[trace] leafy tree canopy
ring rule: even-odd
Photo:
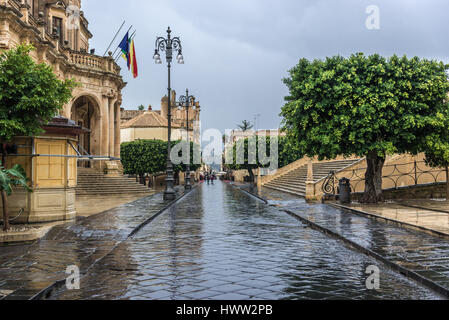
[[[291,92],[281,113],[285,131],[299,143],[299,149],[309,156],[332,159],[339,155],[352,155],[365,156],[371,151],[376,151],[380,157],[397,152],[409,152],[415,154],[422,151],[440,136],[448,128],[449,114],[448,102],[449,84],[446,73],[449,67],[441,62],[431,61],[424,59],[392,56],[389,60],[376,54],[368,57],[361,54],[355,54],[346,59],[339,56],[328,58],[324,61],[319,60],[309,61],[303,58],[290,72],[290,77],[283,80]]]
[[[49,65],[43,64],[36,64],[28,54],[35,49],[30,45],[21,45],[13,49],[4,52],[0,54],[0,139],[8,141],[15,136],[34,136],[38,134],[42,131],[40,127],[42,123],[46,123],[52,119],[70,99],[72,90],[77,85],[73,80],[67,79],[62,81],[58,79]]]
[[[440,62],[423,59],[393,56],[387,59],[376,54],[368,57],[360,53],[346,58],[338,56],[320,60],[309,61],[303,58],[290,72],[290,76],[283,80],[290,92],[282,109],[283,128],[288,134],[290,138],[298,142],[300,152],[308,156],[317,156],[321,159],[333,159],[339,155],[367,157],[371,173],[379,179],[386,154],[403,153],[435,152],[441,158],[449,159],[449,107],[448,103],[449,83],[447,77],[448,66]],[[367,175],[367,184],[373,176]]]
[[[134,174],[143,175],[147,173],[153,174],[165,172],[166,168],[167,150],[168,142],[160,140],[135,140],[137,141],[122,143],[121,146],[121,157],[125,175],[126,174]],[[190,170],[195,171],[201,166],[193,163],[193,150],[198,147],[192,142],[190,142]],[[174,172],[186,171],[186,167],[185,164],[174,165]],[[172,148],[179,143],[188,143],[185,141],[174,141],[172,144]],[[180,156],[182,156],[182,152],[180,152]]]

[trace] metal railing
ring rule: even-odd
[[[447,172],[448,168],[432,168],[427,165],[425,161],[416,161],[406,163],[387,165],[383,166],[383,174],[382,179],[383,181],[382,190],[397,189],[408,186],[418,186],[438,183],[447,181]],[[322,187],[323,194],[332,195],[338,194],[338,188],[339,180],[343,178],[349,179],[351,183],[351,192],[362,192],[366,181],[365,176],[367,169],[368,168],[365,167],[361,168],[357,168],[344,170],[336,172],[335,171],[331,171],[324,181]]]

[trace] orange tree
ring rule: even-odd
[[[429,156],[433,153],[442,160],[449,159],[449,106],[448,102],[449,84],[447,77],[448,66],[443,63],[424,59],[393,56],[389,59],[376,55],[366,56],[360,53],[352,55],[348,58],[338,56],[320,60],[309,61],[303,58],[290,72],[290,76],[283,80],[290,92],[282,109],[283,127],[290,139],[298,144],[300,153],[321,159],[333,159],[340,155],[366,157],[367,165],[365,191],[362,201],[368,203],[375,203],[382,200],[382,172],[387,154],[405,153],[416,154],[425,151]]]

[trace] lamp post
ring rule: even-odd
[[[190,120],[189,119],[189,113],[190,101],[193,101],[193,105],[194,105],[196,98],[193,96],[189,95],[189,92],[187,88],[186,91],[186,95],[180,97],[180,104],[183,105],[185,104],[186,108],[187,118],[186,124],[187,138],[187,142],[189,150],[189,157],[188,161],[186,165],[186,169],[185,188],[186,190],[190,190],[192,189],[190,173],[190,151],[191,153],[190,146],[189,125]]]
[[[173,165],[170,158],[171,150],[171,65],[173,58],[173,52],[175,51],[178,53],[177,60],[179,64],[184,64],[181,42],[178,36],[171,39],[171,31],[169,26],[167,32],[167,38],[161,37],[157,37],[155,45],[155,53],[153,57],[156,64],[162,64],[160,53],[161,51],[166,53],[166,59],[168,70],[168,146],[167,150],[166,189],[164,193],[164,200],[174,200],[176,196],[174,189],[174,182]]]

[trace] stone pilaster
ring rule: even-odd
[[[306,183],[306,201],[310,202],[315,201],[317,200],[315,196],[315,185],[314,181],[313,164],[312,160],[311,159],[308,163],[308,171]]]

